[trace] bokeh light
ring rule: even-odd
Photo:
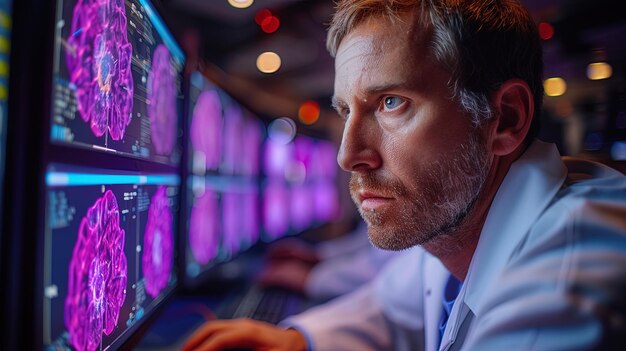
[[[545,22],[541,22],[540,24],[539,22],[538,29],[539,35],[542,40],[547,40],[551,39],[554,35],[554,27],[549,23]]]
[[[228,3],[232,6],[236,8],[241,8],[241,9],[250,7],[253,4],[254,0],[228,0]]]
[[[588,65],[587,70],[587,77],[591,80],[598,80],[607,79],[612,76],[612,66],[605,62],[595,62],[597,63],[592,63]]]
[[[546,95],[552,97],[560,96],[564,94],[567,89],[567,85],[564,79],[557,77],[552,77],[554,78],[549,78],[544,81],[544,90]]]
[[[258,56],[256,63],[259,70],[264,73],[274,73],[280,68],[281,64],[281,59],[279,55],[273,52],[264,52]]]
[[[255,22],[260,26],[264,19],[265,19],[268,17],[272,16],[272,12],[270,10],[266,9],[262,9],[258,11],[255,16]]]
[[[300,122],[307,125],[311,125],[315,123],[319,119],[320,113],[320,108],[318,103],[310,100],[303,102],[299,108],[298,115]]]
[[[292,141],[295,136],[296,132],[296,127],[295,122],[291,119],[286,117],[282,117],[274,120],[269,124],[268,129],[268,137],[274,142],[281,145],[287,144]]]
[[[279,29],[280,23],[278,17],[271,15],[266,17],[262,20],[260,25],[263,32],[270,34],[273,33]]]

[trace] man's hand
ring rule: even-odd
[[[278,287],[288,289],[295,292],[303,294],[305,293],[306,282],[312,267],[311,265],[297,261],[279,261],[281,262],[271,263],[262,270],[256,279],[257,283],[261,286],[266,287]]]
[[[293,329],[284,330],[267,323],[245,319],[238,319],[236,320],[221,320],[208,322],[201,326],[188,339],[183,347],[182,351],[217,351],[227,349],[241,348],[259,351],[306,351],[307,345],[304,336],[297,331]]]
[[[276,242],[269,246],[266,254],[266,258],[268,262],[285,261],[298,261],[313,266],[319,262],[319,258],[313,246],[301,240],[293,238],[287,238]]]

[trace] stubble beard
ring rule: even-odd
[[[350,189],[352,197],[368,226],[368,235],[372,244],[382,249],[397,251],[432,242],[436,239],[449,235],[465,221],[482,190],[487,177],[490,161],[485,144],[477,130],[467,142],[459,146],[458,150],[448,157],[419,170],[412,171],[416,176],[413,183],[406,186],[396,179],[384,179],[375,173],[352,173],[350,181]],[[358,202],[358,192],[360,188],[379,194],[384,194],[395,199],[393,204],[378,210],[362,209]],[[446,240],[446,245],[463,244],[454,240]],[[454,250],[454,246],[447,249]]]

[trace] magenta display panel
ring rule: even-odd
[[[62,349],[89,350],[104,350],[117,347],[131,329],[138,324],[172,292],[178,279],[174,264],[177,254],[176,234],[179,194],[179,177],[175,175],[117,174],[107,171],[97,172],[55,165],[47,173],[47,195],[44,264],[44,306],[43,317],[44,345]]]
[[[167,188],[164,186],[160,186],[152,197],[148,211],[148,218],[144,235],[142,262],[142,271],[145,278],[146,290],[149,296],[156,298],[166,288],[172,272],[174,253],[174,221],[170,205],[170,200],[167,195]]]
[[[258,177],[260,173],[260,156],[265,134],[265,126],[261,121],[224,91],[205,78],[200,72],[193,72],[190,78],[189,107],[190,115],[188,127],[190,136],[189,161],[189,172],[198,176],[208,175]]]
[[[266,238],[270,240],[275,240],[289,233],[290,225],[290,190],[288,186],[281,181],[269,179],[266,184],[263,190],[263,226],[266,234]]]
[[[188,259],[196,262],[201,265],[207,265],[217,254],[221,240],[220,215],[218,194],[212,190],[205,190],[203,194],[194,198],[190,217],[188,246],[192,256],[187,255]]]
[[[255,179],[247,178],[209,176],[205,177],[193,177],[189,181],[190,186],[191,212],[188,224],[188,236],[186,252],[186,277],[193,279],[219,263],[225,262],[233,258],[256,243],[260,237],[258,184]]]
[[[321,224],[338,218],[340,209],[337,185],[337,170],[336,155],[337,149],[332,142],[307,136],[297,135],[290,143],[280,143],[267,139],[264,147],[263,170],[266,177],[263,192],[262,208],[264,231],[266,241],[271,241],[286,235],[296,234]]]
[[[228,94],[210,81],[199,72],[193,72],[190,77],[189,106],[190,117],[188,124],[190,138],[188,171],[190,175],[188,182],[187,202],[189,216],[187,222],[186,276],[192,283],[198,277],[219,263],[229,261],[256,243],[261,235],[261,223],[259,187],[260,181],[260,156],[265,134],[265,127],[262,121],[257,118]]]
[[[152,143],[157,154],[162,155],[170,155],[175,145],[178,118],[177,103],[176,99],[178,95],[176,81],[177,73],[172,66],[172,57],[167,47],[163,44],[159,44],[156,48],[153,54],[151,67],[148,76],[148,89],[147,93],[148,113],[151,129],[151,137]]]
[[[190,132],[192,152],[193,152],[191,160],[195,163],[200,163],[198,168],[202,174],[205,170],[218,170],[221,161],[223,125],[222,110],[220,99],[217,90],[206,90],[200,92],[195,105],[192,110]]]
[[[70,0],[60,2],[57,20],[58,26],[54,52],[53,91],[50,137],[53,142],[77,147],[139,158],[176,166],[180,164],[182,141],[183,78],[182,74],[185,60],[184,54],[152,7],[144,0]]]
[[[286,171],[294,160],[294,143],[289,143],[285,144],[272,141],[271,139],[267,139],[264,146],[263,162],[264,172],[266,177],[274,179],[284,179],[286,175]]]
[[[309,184],[302,183],[302,184],[293,185],[290,189],[290,216],[292,228],[297,231],[301,231],[306,229],[313,225],[316,219],[315,212],[314,200],[313,196],[315,195],[314,190]]]
[[[67,294],[64,307],[65,326],[69,334],[69,343],[77,350],[94,350],[101,346],[103,335],[111,335],[118,322],[122,306],[125,300],[128,270],[126,253],[124,252],[125,240],[125,232],[120,226],[119,206],[114,193],[108,190],[88,208],[81,220],[69,267]]]

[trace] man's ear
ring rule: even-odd
[[[497,91],[492,94],[492,105],[494,108],[494,122],[489,130],[492,152],[496,155],[503,156],[514,152],[523,142],[529,130],[532,121],[534,110],[534,104],[533,95],[528,85],[525,81],[518,79],[512,79],[504,82]]]

